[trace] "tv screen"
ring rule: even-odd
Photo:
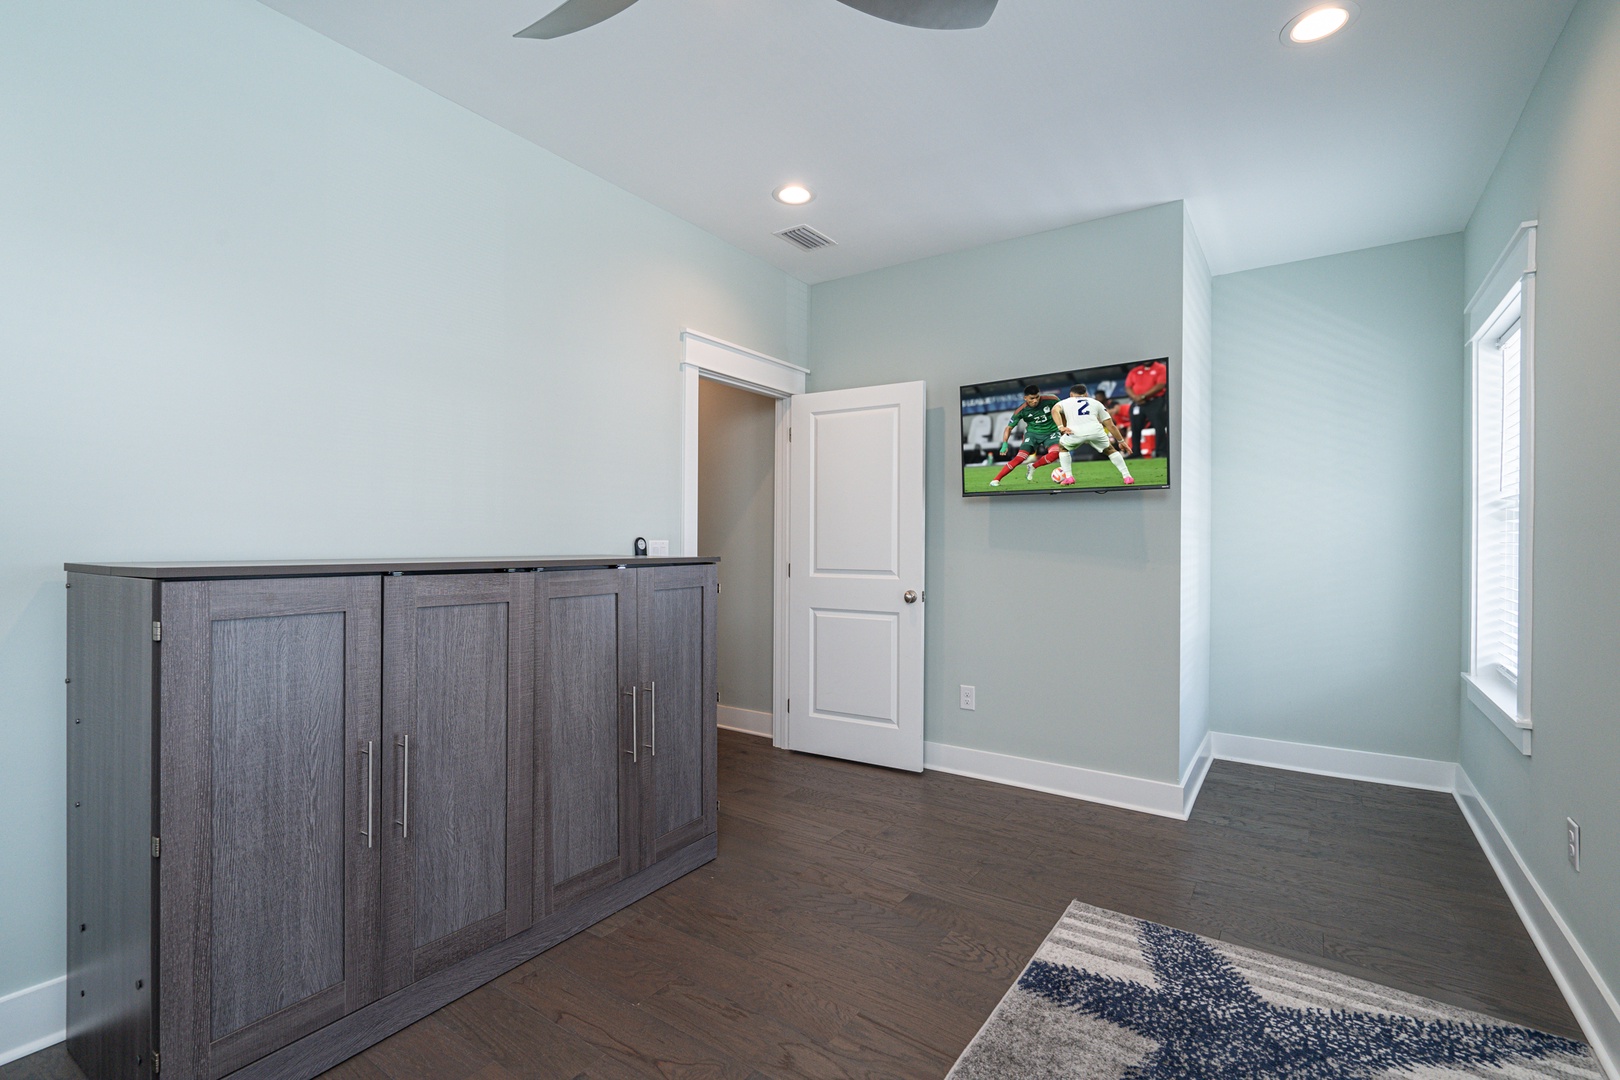
[[[1169,488],[1170,419],[1167,357],[961,386],[963,496],[992,496]]]

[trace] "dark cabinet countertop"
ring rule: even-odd
[[[384,574],[604,568],[626,566],[662,566],[718,563],[717,557],[644,557],[597,555],[541,557],[529,556],[409,559],[359,559],[190,562],[64,563],[66,572],[166,580]]]

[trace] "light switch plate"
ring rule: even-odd
[[[661,540],[656,539],[648,541],[649,553],[649,557],[668,557],[669,553],[669,544],[668,540]]]

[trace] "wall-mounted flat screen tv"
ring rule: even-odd
[[[961,386],[962,483],[964,497],[1157,489],[1169,488],[1170,423],[1168,358],[1160,358]]]

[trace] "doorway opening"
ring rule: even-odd
[[[718,648],[721,723],[763,734],[760,628],[770,626],[770,730],[775,746],[918,772],[924,768],[923,671],[926,439],[926,385],[920,381],[805,393],[806,369],[691,331],[683,332],[682,554],[721,556]],[[764,603],[764,505],[771,505],[768,609]],[[765,467],[767,419],[771,460]]]
[[[682,554],[719,556],[721,590],[718,631],[719,725],[770,737],[778,747],[786,742],[787,441],[790,398],[805,391],[806,369],[693,330],[683,331]]]
[[[774,609],[775,435],[776,403],[773,398],[710,379],[699,381],[699,465],[698,552],[720,558],[721,588],[718,629],[718,723],[722,728],[774,737],[773,650]]]

